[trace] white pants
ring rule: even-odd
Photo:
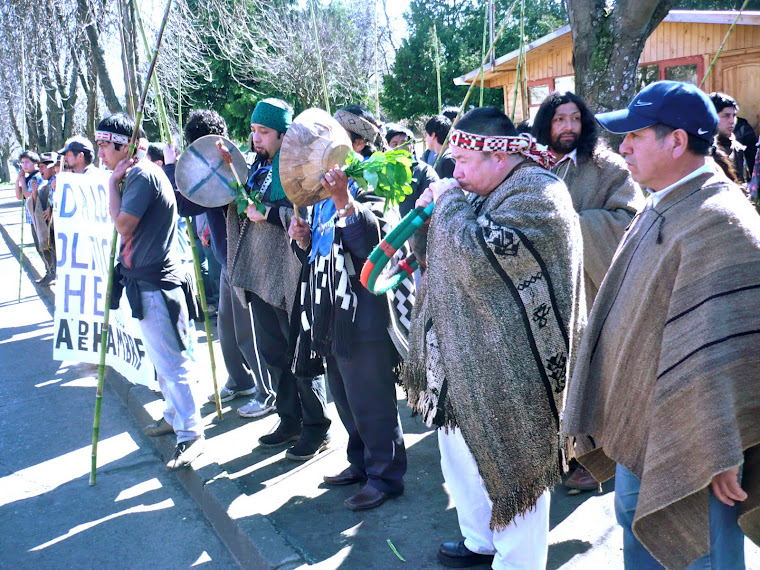
[[[183,351],[176,337],[174,325],[171,321],[167,307],[160,291],[142,290],[141,295],[144,317],[140,322],[145,343],[144,347],[156,370],[160,388],[165,400],[164,418],[173,428],[177,436],[177,443],[197,439],[203,437],[204,428],[199,408],[199,402],[195,396],[191,382],[190,359],[186,351]],[[187,308],[180,317],[187,320]]]
[[[548,488],[538,500],[536,506],[521,516],[516,517],[505,530],[494,531],[490,529],[492,505],[473,456],[459,430],[437,429],[443,475],[457,510],[460,529],[465,541],[465,545],[470,551],[482,554],[495,554],[492,569],[518,569],[522,570],[545,569],[547,561],[548,549],[550,494]]]

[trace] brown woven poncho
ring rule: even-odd
[[[760,361],[760,219],[739,189],[719,174],[704,174],[671,190],[654,209],[648,205],[634,221],[617,252],[596,299],[568,391],[563,431],[575,436],[579,461],[601,482],[613,476],[616,460],[642,480],[633,529],[640,541],[667,568],[684,568],[709,549],[708,487],[714,475],[744,463],[743,486],[750,496],[740,507],[742,529],[757,543],[760,534]]]
[[[424,279],[422,300],[418,297],[410,342],[410,354],[404,376],[410,404],[430,425],[457,426],[471,450],[493,505],[490,527],[503,530],[515,517],[534,506],[540,494],[560,480],[558,416],[573,344],[579,336],[583,313],[581,233],[577,217],[564,184],[553,175],[529,161],[519,167],[486,198],[468,197],[459,189],[448,190],[437,200],[428,236],[428,268]]]
[[[589,312],[595,297],[625,230],[636,212],[643,206],[644,198],[638,185],[633,181],[622,157],[599,144],[590,157],[577,157],[577,166],[569,158],[552,169],[567,185],[575,209],[579,214],[582,235],[586,299]]]

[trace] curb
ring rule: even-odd
[[[242,494],[236,484],[230,480],[218,464],[214,463],[196,470],[193,466],[175,472],[178,478],[242,568],[287,570],[301,565],[306,562],[302,557],[266,517],[253,517],[237,520],[230,517],[226,508]],[[109,368],[106,375],[106,381],[118,394],[140,427],[155,420],[146,409],[147,405],[157,400],[157,396],[146,386],[132,384],[125,377]],[[163,460],[169,460],[174,450],[173,438],[169,435],[152,438]]]

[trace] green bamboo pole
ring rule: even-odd
[[[487,2],[485,5],[484,19],[483,34],[481,56],[480,79],[480,89],[479,106],[482,107],[484,100],[484,69],[485,61],[484,59],[487,42],[488,22],[488,14],[489,6]]]
[[[520,26],[521,30],[521,50],[523,63],[522,84],[522,88],[521,92],[523,113],[523,120],[528,119],[528,93],[527,86],[528,82],[527,75],[527,53],[525,47],[525,16],[524,12],[525,4],[525,0],[522,0],[521,7],[521,22]]]
[[[126,53],[126,41],[124,33],[124,26],[119,26],[119,34],[122,51],[122,60],[126,88],[125,91],[125,96],[127,108],[130,115],[133,117],[136,111],[134,99],[134,95],[131,88],[132,84],[132,79],[129,64],[124,56]],[[123,22],[125,18],[124,8],[122,0],[118,0],[119,16]]]
[[[22,66],[21,70],[22,82],[22,154],[26,149],[26,134],[27,129],[26,124],[26,93],[25,70],[25,60],[24,37],[22,32],[21,37],[21,50]],[[21,222],[20,226],[21,228],[19,258],[19,269],[18,292],[18,297],[17,302],[21,302],[21,291],[23,272],[24,240],[24,224],[26,215],[25,198],[22,188]]]
[[[514,124],[516,111],[516,105],[522,79],[522,75],[525,74],[523,57],[524,43],[524,30],[523,26],[524,20],[524,0],[520,0],[521,4],[520,49],[518,57],[518,61],[515,80],[515,85],[511,118],[511,119]],[[523,115],[525,111],[523,108]]]
[[[437,85],[438,107],[438,113],[440,114],[442,111],[442,92],[441,85],[440,62],[440,49],[438,41],[437,31],[437,27],[434,22],[433,30],[433,34],[435,50],[435,57],[436,71]]]
[[[109,262],[109,271],[105,302],[104,319],[101,337],[100,357],[98,369],[98,378],[93,426],[92,448],[91,455],[91,469],[89,482],[91,486],[96,484],[97,470],[97,449],[98,445],[105,370],[105,364],[109,331],[110,308],[113,284],[113,271],[118,233],[114,225]],[[150,80],[154,72],[156,61],[172,1],[168,0],[157,40],[155,52],[148,71],[141,98],[140,107],[135,118],[135,124],[128,151],[128,156],[132,157],[135,151],[137,138],[142,121]]]
[[[738,12],[736,17],[729,28],[722,42],[714,56],[699,86],[701,88],[712,70],[717,59],[721,53],[738,20],[748,4],[749,0],[745,0],[742,5]]]
[[[380,112],[379,89],[379,76],[378,53],[378,44],[379,40],[378,35],[377,3],[378,1],[374,0],[373,4],[374,6],[374,25],[375,39],[374,43],[375,83],[376,90],[375,95],[376,101],[376,118],[380,121]]]
[[[168,122],[167,115],[159,82],[157,77],[154,73],[151,79],[154,88],[156,104],[159,116],[159,129],[161,138],[163,142],[170,141],[171,137]],[[143,42],[147,58],[152,59],[153,54],[148,43],[139,8],[137,4],[136,0],[132,0],[135,16]]]
[[[317,56],[323,90],[323,94],[326,113],[331,114],[328,91],[326,81],[323,65],[317,27],[314,5],[314,0],[309,1],[311,11],[313,28],[317,50]],[[297,212],[297,208],[294,210]]]
[[[498,42],[506,28],[512,13],[517,4],[521,0],[515,0],[506,16],[504,22],[500,28],[484,57],[482,65],[488,59],[495,48],[496,43]],[[457,115],[453,123],[456,124],[463,114],[474,87],[477,82],[477,78],[475,78],[470,85]],[[437,155],[434,167],[435,169],[448,145],[452,130],[452,128],[447,135],[442,146],[441,152]]]
[[[218,386],[212,336],[206,295],[204,287],[195,237],[189,216],[185,218],[193,255],[195,275],[200,295],[202,309],[204,316],[204,322],[211,367],[217,417],[220,422],[222,419],[222,412],[221,401]]]
[[[209,353],[217,416],[218,420],[222,421],[222,410],[216,374],[215,358],[213,344],[213,338],[211,334],[211,328],[205,291],[195,237],[192,227],[190,218],[186,216],[185,219],[193,256],[194,272],[201,302],[202,309],[204,316],[205,331]],[[171,144],[171,134],[167,115],[165,109],[164,100],[157,77],[154,73],[152,79],[155,92],[155,97],[159,114],[159,124],[163,143]],[[146,49],[147,56],[152,59],[153,55],[148,44],[138,6],[134,3],[136,17]]]
[[[178,76],[177,99],[178,109],[179,139],[178,143],[180,151],[183,147],[183,122],[181,102],[181,96],[182,92],[181,87],[181,60],[182,62],[181,53],[181,34],[177,34],[177,39],[178,42],[177,47]]]

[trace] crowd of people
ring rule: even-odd
[[[177,434],[177,445],[168,469],[187,467],[204,451],[205,439],[188,348],[189,321],[199,313],[192,286],[180,271],[176,245],[178,215],[195,217],[199,235],[217,267],[217,328],[228,379],[220,391],[221,401],[250,398],[237,412],[248,419],[278,413],[277,429],[259,439],[260,447],[283,449],[288,460],[307,461],[331,446],[327,387],[348,435],[346,470],[323,476],[326,485],[360,485],[344,505],[351,510],[373,509],[402,494],[408,459],[397,404],[396,385],[402,383],[414,413],[437,432],[443,475],[457,511],[462,539],[440,544],[437,559],[447,567],[545,568],[548,549],[550,492],[570,469],[566,487],[590,491],[615,476],[615,513],[623,529],[625,568],[744,568],[743,536],[760,541],[760,399],[757,295],[760,290],[760,219],[750,199],[757,200],[760,156],[745,124],[737,137],[737,101],[722,93],[707,95],[691,84],[662,80],[645,87],[624,110],[596,114],[572,92],[549,94],[522,132],[497,108],[446,109],[425,124],[425,152],[417,159],[412,130],[400,124],[382,124],[367,109],[351,104],[333,115],[362,157],[406,144],[412,155],[412,194],[397,208],[386,208],[383,198],[353,181],[335,164],[320,179],[330,198],[297,212],[280,182],[280,149],[293,120],[292,106],[277,98],[262,99],[252,112],[249,142],[255,155],[245,187],[262,200],[239,215],[236,205],[208,208],[195,203],[175,188],[176,149],[152,147],[144,159],[128,155],[135,120],[123,113],[102,119],[95,135],[98,158],[111,173],[108,208],[122,243],[116,275],[138,320],[167,405],[161,418],[143,430],[150,436]],[[27,198],[36,244],[48,270],[40,286],[55,280],[52,197],[59,168],[82,174],[93,167],[93,142],[75,136],[57,153],[22,152],[16,193]],[[420,267],[408,284],[412,316],[400,314],[393,294],[374,296],[360,281],[361,266],[401,215],[433,203],[433,214],[410,241]],[[193,110],[183,130],[188,146],[205,135],[227,136],[225,120],[212,109]],[[600,138],[598,126],[624,137],[617,153]]]

